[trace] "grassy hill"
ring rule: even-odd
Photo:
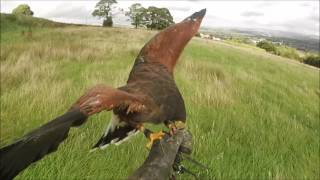
[[[266,53],[255,49],[194,38],[185,49],[175,71],[175,78],[185,100],[188,115],[187,124],[194,137],[194,148],[193,157],[210,167],[210,171],[199,171],[190,164],[185,163],[203,179],[318,179],[320,159],[319,154],[320,143],[319,100],[320,93],[319,84],[319,69]],[[1,14],[1,147],[51,119],[65,112],[76,99],[88,88],[98,83],[108,84],[115,87],[125,84],[129,72],[134,60],[140,49],[156,32],[143,30],[115,28],[86,27],[46,25],[32,26],[32,35],[28,36],[21,33],[26,26],[10,16]],[[147,141],[141,133],[120,146],[110,146],[106,150],[89,153],[90,149],[102,134],[109,121],[111,113],[104,112],[89,119],[85,125],[71,130],[68,138],[59,148],[57,152],[46,157],[20,174],[16,179],[124,179],[138,167],[146,157],[149,151],[144,147]],[[182,175],[179,179],[191,179],[189,175]],[[31,20],[40,23],[36,18]],[[156,130],[160,127],[150,127]]]

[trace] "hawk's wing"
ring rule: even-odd
[[[128,92],[124,90],[114,88],[102,85],[99,85],[89,90],[85,95],[84,95],[75,103],[74,107],[80,107],[81,111],[89,115],[99,112],[103,110],[109,110],[116,109],[118,112],[119,110],[127,114],[134,112],[145,112],[149,111],[153,107],[150,102],[153,102],[152,98],[146,95],[140,95]],[[138,128],[132,125],[127,122],[121,121],[117,115],[114,116],[107,129],[103,136],[100,139],[93,148],[103,148],[110,144],[119,144],[130,137],[132,135],[138,132]]]
[[[129,93],[125,91],[102,85],[97,85],[88,91],[81,97],[79,99],[72,107],[79,107],[81,111],[85,114],[90,115],[100,112],[104,110],[111,110],[115,108],[122,109],[126,109],[127,113],[132,112],[140,112],[146,109],[145,103],[148,98],[146,96],[135,94]]]
[[[65,114],[34,130],[10,145],[0,148],[0,180],[9,180],[14,178],[18,173],[22,171],[34,162],[38,161],[46,155],[55,151],[56,151],[60,143],[64,141],[67,138],[69,130],[72,126],[80,125],[80,124],[84,123],[87,117],[81,112],[77,109],[73,109]]]
[[[200,11],[193,14],[179,23],[170,26],[158,33],[147,43],[145,45],[141,50],[139,54],[136,59],[135,64],[136,65],[142,62],[146,62],[160,64],[166,67],[170,74],[172,74],[177,61],[180,55],[184,48],[194,35],[197,33],[203,18],[206,12],[206,8]]]

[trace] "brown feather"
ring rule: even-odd
[[[78,100],[72,107],[72,108],[79,107],[82,112],[88,115],[91,115],[102,111],[103,110],[111,110],[115,108],[125,109],[129,112],[134,112],[134,111],[138,112],[144,110],[146,106],[142,103],[143,101],[143,96],[134,95],[108,86],[101,85],[97,85],[89,90],[82,96],[78,99]]]
[[[170,73],[173,73],[174,68],[179,57],[182,51],[191,38],[197,33],[201,23],[206,10],[204,10],[195,13],[181,22],[171,26],[162,31],[152,38],[142,49],[137,57],[136,61],[142,61],[153,62],[163,64],[167,68]]]

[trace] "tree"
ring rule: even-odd
[[[113,23],[112,18],[112,5],[117,3],[117,1],[115,0],[101,0],[96,4],[95,9],[92,13],[93,16],[97,16],[101,18],[103,18],[103,26],[107,26],[112,27]]]
[[[152,6],[148,7],[144,12],[143,15],[145,20],[144,20],[143,24],[146,25],[147,28],[160,30],[165,28],[169,26],[174,23],[173,20],[173,18],[167,8],[159,8]]]
[[[144,18],[145,8],[139,3],[134,3],[136,4],[132,4],[129,8],[129,11],[125,13],[127,14],[126,15],[130,17],[131,21],[131,24],[135,26],[135,28],[137,28],[143,24]]]
[[[18,15],[33,16],[34,13],[31,10],[29,6],[30,5],[24,4],[22,4],[18,6],[14,9],[13,8],[12,14]]]

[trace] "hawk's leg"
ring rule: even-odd
[[[157,132],[153,132],[150,130],[146,128],[145,128],[143,124],[139,124],[137,128],[142,132],[143,132],[145,136],[149,139],[149,141],[146,146],[149,149],[151,149],[152,146],[154,141],[157,140],[163,139],[161,138],[166,134],[161,131]]]

